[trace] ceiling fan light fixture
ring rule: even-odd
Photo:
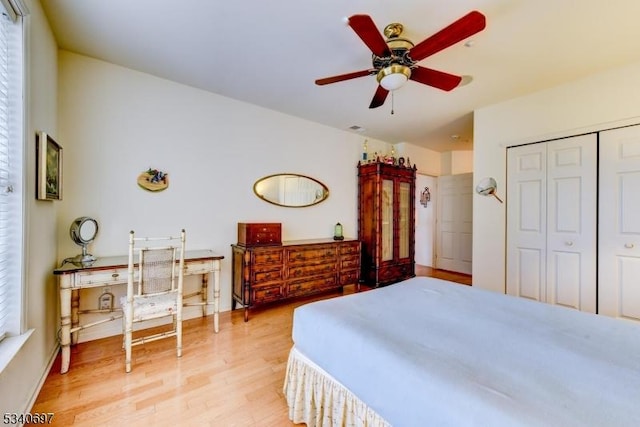
[[[408,66],[399,64],[392,64],[380,70],[377,75],[377,82],[385,89],[391,91],[397,90],[407,82],[411,75],[411,70]]]

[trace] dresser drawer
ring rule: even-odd
[[[262,249],[258,250],[253,250],[253,261],[255,265],[270,264],[282,264],[283,260],[283,250],[281,249],[265,250]]]
[[[348,257],[341,258],[340,262],[340,266],[341,270],[344,270],[359,269],[360,265],[360,259],[361,258],[357,257],[350,256]]]
[[[345,243],[340,245],[340,250],[339,248],[340,255],[359,255],[360,253],[360,243],[358,242],[348,242],[350,243]]]
[[[305,248],[292,248],[287,250],[287,261],[291,263],[298,263],[310,261],[322,261],[333,260],[337,258],[336,245],[324,245],[322,246],[317,246]]]
[[[331,273],[335,271],[336,265],[334,261],[333,263],[329,263],[307,264],[303,265],[293,266],[288,269],[288,278],[293,279],[312,276],[322,274]]]
[[[329,274],[327,275],[321,276],[311,279],[296,281],[290,281],[288,285],[288,296],[291,297],[301,295],[306,295],[338,287],[336,275],[334,274]]]
[[[256,286],[251,289],[251,304],[257,304],[275,301],[284,298],[283,285],[271,285],[269,286]]]
[[[267,282],[277,281],[281,281],[283,277],[282,276],[282,268],[278,267],[279,268],[263,269],[256,269],[253,274],[253,281],[255,284],[259,284]]]
[[[360,271],[358,270],[352,270],[348,271],[344,271],[340,273],[340,285],[343,286],[353,284],[357,284],[359,281]]]
[[[127,269],[107,269],[109,270],[104,270],[81,272],[77,275],[78,279],[78,285],[82,287],[87,287],[118,284],[123,283],[127,283],[128,279],[128,273]]]

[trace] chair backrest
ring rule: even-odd
[[[141,295],[171,291],[176,288],[175,277],[176,248],[152,248],[154,249],[146,248],[140,250],[139,263],[139,277],[137,293]]]
[[[137,280],[131,291],[136,295],[144,295],[174,291],[182,288],[185,244],[185,231],[182,230],[179,237],[165,237],[153,238],[147,237],[135,238],[134,231],[130,231],[129,252],[129,271],[130,281],[133,282],[137,270]]]

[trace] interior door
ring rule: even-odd
[[[437,183],[438,189],[436,231],[436,268],[468,274],[472,274],[472,204],[473,174],[468,173],[459,175],[439,176]]]
[[[599,230],[598,311],[602,314],[617,317],[640,320],[640,126],[624,128],[601,132],[600,137]]]
[[[435,247],[436,217],[436,213],[435,209],[437,194],[437,178],[430,176],[417,174],[416,178],[415,223],[415,259],[416,265],[434,267]],[[429,189],[431,200],[427,202],[427,206],[421,205],[421,195],[425,188]]]

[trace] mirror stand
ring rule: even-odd
[[[82,254],[77,255],[69,260],[73,263],[79,265],[88,266],[92,264],[98,259],[93,255],[88,253],[87,248],[87,244],[83,244],[82,247]]]

